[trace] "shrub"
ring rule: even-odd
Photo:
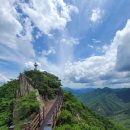
[[[39,110],[39,103],[36,99],[36,97],[35,92],[30,92],[28,95],[24,96],[19,99],[18,98],[17,105],[18,103],[17,108],[19,120],[22,120],[28,117],[33,113],[37,113]]]

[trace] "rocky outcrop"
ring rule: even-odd
[[[39,93],[38,90],[33,87],[33,84],[31,80],[23,74],[20,74],[19,79],[20,84],[20,88],[17,90],[16,95],[16,102],[18,98],[19,100],[20,97],[28,95],[30,92],[35,91],[36,96],[38,103],[39,101],[40,107],[41,108],[39,108],[42,112],[44,104],[42,98]],[[14,119],[18,118],[17,117],[17,101],[14,105],[13,116]]]
[[[18,91],[17,89],[16,98],[17,98],[30,94],[28,93],[35,90],[31,84],[29,83],[28,82],[28,81],[25,75],[24,74],[20,74],[19,79],[20,83],[20,87]]]

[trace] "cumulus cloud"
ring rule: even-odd
[[[14,43],[14,41],[16,37],[17,34],[21,34],[20,33],[22,30],[22,26],[18,20],[17,21],[18,15],[14,7],[13,2],[9,2],[8,0],[7,1],[3,2],[5,1],[1,1],[0,8],[0,15],[1,13],[0,18],[0,43],[1,43],[5,44],[12,48],[12,47],[14,48],[17,46]],[[4,2],[4,5],[1,3]]]
[[[30,20],[27,18],[22,18],[21,20],[21,14],[16,10],[15,5],[15,1],[10,1],[8,0],[4,2],[4,6],[3,4],[0,4],[0,14],[1,12],[0,19],[1,19],[0,22],[0,45],[1,43],[0,50],[1,52],[0,59],[17,62],[21,63],[20,62],[24,61],[29,58],[34,57],[35,54],[34,53],[33,47],[31,43],[32,39],[32,28]],[[1,3],[3,2],[2,0]],[[28,48],[28,52],[27,50]]]
[[[77,8],[71,5],[67,5],[63,0],[58,0],[50,1],[52,0],[46,1],[47,0],[42,1],[30,0],[29,3],[18,1],[10,1],[8,0],[4,2],[4,7],[1,3],[0,5],[0,14],[1,12],[0,19],[0,42],[2,46],[1,46],[0,50],[3,52],[0,57],[2,59],[14,61],[19,62],[25,62],[29,59],[33,59],[35,56],[35,52],[32,43],[33,39],[32,32],[33,32],[35,27],[36,27],[44,33],[49,35],[51,31],[57,29],[61,30],[61,29],[65,28],[66,24],[71,20],[71,16],[70,18],[72,12],[77,12]],[[54,49],[50,49],[46,54],[55,53]],[[36,35],[36,39],[37,38],[43,34],[40,32]],[[22,13],[18,10],[22,8]],[[4,53],[4,51],[6,52],[8,53]],[[2,3],[3,1],[0,2]],[[6,51],[9,50],[8,52]]]
[[[103,75],[109,71],[110,71],[112,65],[113,64],[109,63],[109,59],[105,59],[107,58],[104,56],[93,56],[89,58],[84,60],[85,61],[79,61],[74,63],[70,63],[66,65],[66,69],[65,71],[66,77],[70,77],[68,78],[73,79],[74,82],[82,82],[84,83],[90,81],[88,82],[92,82],[94,80],[98,80],[99,78],[99,76]]]
[[[92,56],[84,60],[85,61],[71,62],[66,64],[65,73],[66,80],[70,81],[70,80],[76,83],[86,83],[87,86],[87,83],[89,87],[92,86],[100,87],[107,86],[115,84],[118,85],[115,87],[121,87],[121,83],[122,83],[122,87],[128,87],[128,84],[126,84],[126,80],[130,80],[129,72],[119,72],[118,73],[117,68],[125,71],[125,70],[129,70],[130,65],[129,67],[130,45],[129,47],[130,40],[129,35],[130,37],[130,20],[128,20],[125,27],[122,30],[118,31],[117,32],[110,46],[107,46],[106,52],[101,56]]]
[[[56,50],[52,47],[48,46],[49,50],[43,52],[41,57],[37,57],[35,48],[34,47],[32,43],[38,38],[43,36],[43,34],[50,36],[51,35],[51,31],[56,30],[58,30],[63,31],[65,28],[68,22],[71,21],[71,16],[72,12],[78,12],[78,9],[74,6],[66,4],[63,0],[45,0],[41,1],[31,0],[27,2],[18,0],[9,1],[9,0],[5,1],[1,0],[0,3],[0,34],[0,50],[1,54],[0,56],[0,60],[3,60],[7,62],[13,62],[18,63],[18,65],[22,68],[26,67],[27,68],[32,68],[34,59],[38,59],[40,62],[45,61],[44,64],[46,66],[47,70],[51,70],[49,66],[52,66],[52,68],[56,68],[57,66],[48,61],[47,56],[56,53]],[[75,39],[70,39],[71,44],[75,44]],[[34,33],[36,33],[35,37]]]
[[[71,21],[71,17],[70,16],[72,12],[78,12],[77,8],[71,5],[67,5],[63,0],[44,0],[40,1],[34,0],[30,0],[29,3],[21,3],[20,6],[23,11],[31,20],[35,25],[40,30],[44,33],[50,35],[50,33],[51,31],[56,29],[61,30],[66,27],[67,22]]]
[[[103,14],[103,10],[102,12],[100,8],[95,8],[97,9],[93,9],[92,12],[90,19],[91,22],[95,23],[99,21],[100,20],[101,20]]]
[[[124,29],[120,31],[117,32],[117,42],[121,43],[120,44],[118,47],[117,55],[117,59],[116,66],[119,71],[130,71],[130,60],[129,62],[130,56],[130,21],[129,19]]]
[[[101,48],[104,55],[96,56],[92,56],[81,61],[73,61],[74,46],[79,44],[79,39],[70,35],[66,27],[67,23],[71,21],[71,16],[72,12],[78,12],[79,17],[82,14],[82,16],[78,21],[79,27],[76,25],[77,32],[86,32],[89,27],[90,22],[94,23],[101,22],[103,15],[103,8],[106,3],[101,0],[88,1],[84,0],[82,2],[77,0],[76,7],[71,5],[66,4],[63,0],[44,0],[40,1],[34,0],[29,0],[28,2],[17,0],[10,1],[8,0],[5,1],[1,0],[0,2],[5,4],[0,4],[0,42],[0,53],[1,51],[0,59],[8,61],[18,62],[20,66],[24,66],[29,69],[34,69],[34,59],[38,59],[37,60],[39,64],[39,70],[43,69],[56,74],[64,79],[63,83],[64,82],[72,85],[79,86],[94,86],[98,87],[110,85],[111,86],[113,85],[121,87],[121,84],[127,87],[129,85],[128,81],[130,81],[130,61],[129,63],[130,53],[129,49],[130,47],[129,43],[130,41],[130,19],[122,30],[117,31],[114,38],[110,45],[105,45]],[[41,55],[38,58],[35,52],[38,50],[34,50],[32,42],[40,37],[44,35],[48,36],[52,35],[53,30],[60,31],[60,36],[54,37],[56,48],[50,47],[50,45],[47,46],[48,50],[43,50]],[[58,56],[51,62],[51,59],[48,59],[48,56],[57,53]],[[92,38],[92,42],[97,44],[101,42],[101,41]],[[0,75],[0,79],[7,80],[4,75]],[[87,8],[79,5],[89,5]],[[95,47],[89,44],[88,46],[91,48]],[[31,33],[36,33],[35,37]],[[98,5],[93,4],[91,3],[98,3]],[[38,31],[34,32],[36,28]]]

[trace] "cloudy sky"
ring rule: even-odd
[[[59,76],[62,80],[63,86],[78,88],[85,87],[110,87],[114,88],[121,87],[130,87],[130,12],[130,0],[0,0],[0,82],[5,82],[9,80],[17,77],[19,73],[27,69],[33,69],[33,65],[35,61],[38,63],[39,70],[45,70],[49,72],[53,73]]]

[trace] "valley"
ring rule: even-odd
[[[130,128],[130,95],[130,90],[129,88],[115,89],[106,88],[100,89],[98,88],[93,91],[88,93],[84,93],[79,95],[76,95],[77,98],[91,109],[98,114],[103,116],[109,119],[114,123],[119,124],[121,124],[129,130]]]

